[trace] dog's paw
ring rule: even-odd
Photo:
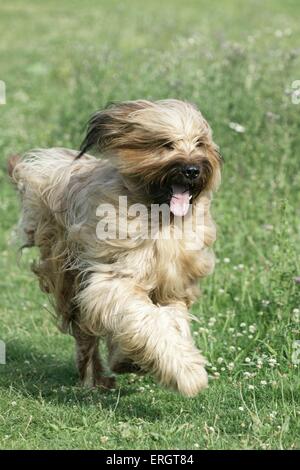
[[[177,378],[177,387],[178,392],[187,397],[193,397],[197,395],[197,394],[208,386],[208,377],[207,373],[205,369],[202,365],[197,364],[190,367],[185,368],[185,370],[181,372]]]
[[[113,377],[103,376],[99,376],[95,381],[95,387],[99,387],[99,388],[108,390],[117,388],[116,387],[116,379]]]
[[[123,361],[114,363],[111,367],[111,371],[117,374],[133,373],[138,374],[142,373],[142,369],[136,364],[128,360],[129,361]]]

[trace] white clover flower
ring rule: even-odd
[[[246,327],[246,322],[245,324],[244,322],[240,324],[241,329],[242,328]]]
[[[249,332],[251,333],[255,333],[257,328],[255,324],[253,324],[249,326]]]
[[[271,357],[272,358],[269,358],[268,362],[271,367],[275,367],[277,364],[277,363],[276,359]]]
[[[230,263],[230,258],[224,258],[223,262],[224,260],[224,264],[225,262],[226,264]]]
[[[252,360],[248,357],[246,357],[245,360],[246,363],[250,363],[251,361]]]
[[[248,386],[249,391],[250,390],[254,390],[255,389],[254,385],[250,384]]]
[[[239,411],[244,411],[244,407],[243,406],[239,406],[241,407],[238,407]]]
[[[264,386],[267,385],[267,381],[263,380],[261,380],[260,384]]]
[[[204,327],[201,327],[198,329],[199,333],[208,333],[208,329]]]

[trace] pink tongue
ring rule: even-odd
[[[172,186],[173,193],[172,197],[170,201],[170,209],[172,213],[176,216],[181,216],[181,217],[186,215],[189,209],[189,199],[190,195],[188,190],[183,186],[175,185]]]

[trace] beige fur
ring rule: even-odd
[[[208,125],[198,110],[190,104],[175,100],[151,102],[141,100],[113,106],[95,115],[90,123],[81,158],[76,158],[77,152],[59,148],[31,151],[19,162],[14,162],[11,172],[22,198],[22,214],[20,225],[24,245],[40,247],[40,259],[33,269],[38,276],[42,290],[50,294],[54,301],[61,329],[72,333],[77,343],[77,360],[82,382],[91,385],[114,386],[113,379],[103,377],[103,370],[97,350],[99,337],[109,338],[110,364],[114,371],[129,370],[131,365],[139,370],[153,374],[160,383],[176,390],[187,396],[194,396],[207,385],[207,375],[204,367],[205,361],[195,346],[190,331],[190,316],[187,310],[199,294],[198,279],[212,272],[214,265],[214,257],[211,247],[215,239],[215,227],[210,215],[211,192],[218,186],[220,179],[220,159]],[[195,195],[192,204],[204,206],[203,245],[191,252],[187,247],[187,235],[182,240],[164,239],[163,227],[159,227],[157,239],[130,239],[98,240],[95,228],[99,220],[96,213],[99,204],[112,204],[118,213],[118,196],[127,196],[129,205],[142,202],[148,206],[151,202],[151,183],[159,181],[160,188],[171,171],[174,162],[188,162],[197,162],[202,168],[199,178],[200,193]],[[83,152],[95,145],[102,155],[100,160]],[[169,229],[174,230],[172,219]]]

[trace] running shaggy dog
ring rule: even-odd
[[[186,396],[194,396],[208,385],[205,361],[194,344],[190,329],[191,318],[188,309],[199,295],[199,279],[211,273],[214,267],[214,257],[211,246],[215,240],[215,227],[210,214],[210,205],[213,191],[219,186],[221,161],[217,146],[213,143],[211,129],[199,111],[189,103],[172,99],[153,102],[142,100],[113,104],[92,116],[80,152],[59,148],[34,150],[20,159],[13,157],[9,160],[9,172],[21,195],[22,213],[19,224],[24,246],[35,246],[39,248],[41,258],[31,267],[39,279],[41,290],[51,295],[61,330],[74,336],[76,344],[76,361],[82,383],[87,386],[115,387],[115,377],[108,374],[100,358],[98,348],[100,339],[105,337],[108,347],[108,363],[111,371],[116,373],[137,372],[152,374],[160,384],[178,391]],[[98,225],[104,216],[106,226],[117,222],[116,230],[108,233]],[[154,208],[169,216],[154,222]],[[87,154],[93,147],[99,153],[100,159]],[[120,210],[120,201],[125,199],[129,211]],[[196,231],[198,235],[197,247],[190,242]],[[150,227],[152,236],[144,236]]]

